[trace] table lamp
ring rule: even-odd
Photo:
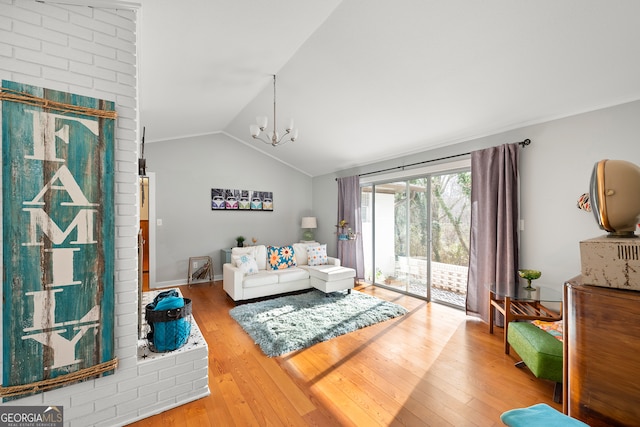
[[[306,230],[303,233],[303,240],[308,241],[314,241],[314,234],[313,229],[317,229],[317,224],[316,217],[302,217],[301,228]]]

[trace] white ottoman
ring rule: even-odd
[[[311,286],[326,293],[343,290],[348,290],[349,294],[354,286],[356,271],[351,268],[341,266],[329,265],[324,265],[311,268],[308,269],[310,276],[310,282]]]

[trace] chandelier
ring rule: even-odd
[[[282,136],[277,132],[276,111],[276,75],[273,75],[273,90],[274,94],[273,109],[273,132],[266,134],[266,138],[259,134],[267,129],[268,119],[266,116],[260,116],[256,118],[257,124],[250,125],[250,130],[252,137],[272,146],[277,146],[282,145],[289,141],[294,142],[298,136],[298,130],[293,128],[293,120],[291,119],[288,126]]]

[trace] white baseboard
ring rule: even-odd
[[[174,280],[170,281],[158,282],[152,285],[150,283],[149,288],[150,289],[158,289],[178,286],[187,285],[186,281],[184,280]],[[223,279],[223,275],[214,275],[213,277],[214,281],[222,281]]]

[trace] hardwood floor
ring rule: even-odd
[[[506,410],[544,402],[560,411],[563,405],[552,402],[553,383],[535,378],[528,370],[513,367],[518,358],[513,350],[511,356],[504,354],[502,329],[497,327],[493,336],[488,333],[488,325],[458,310],[367,285],[355,287],[361,291],[399,304],[410,310],[407,315],[344,335],[300,351],[273,358],[266,357],[228,313],[234,304],[223,291],[221,281],[210,286],[206,284],[180,287],[184,296],[193,299],[193,315],[209,345],[209,378],[210,396],[140,421],[131,426],[350,426],[501,426],[499,415]]]

